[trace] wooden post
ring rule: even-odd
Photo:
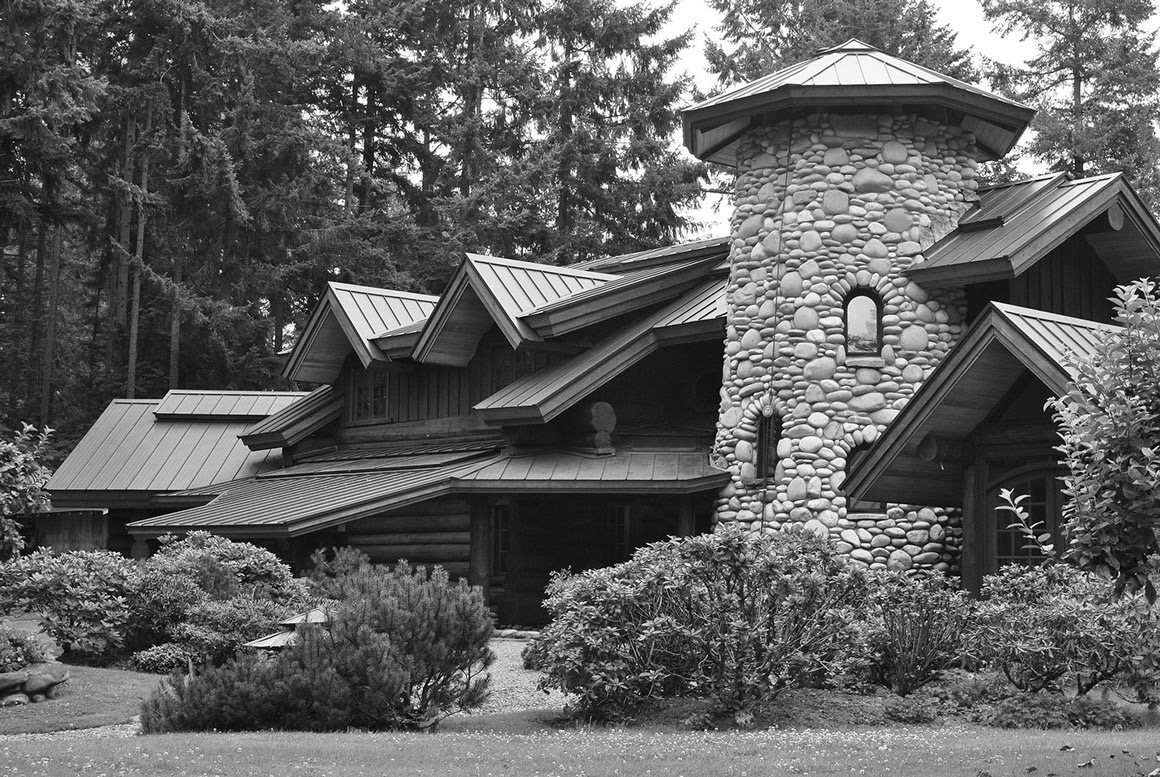
[[[692,500],[692,496],[686,495],[679,499],[678,506],[677,529],[677,536],[684,537],[692,536],[695,532],[695,518]]]
[[[986,543],[982,542],[982,535],[987,523],[979,508],[977,489],[977,466],[973,461],[964,467],[962,481],[962,516],[963,540],[960,549],[960,560],[961,580],[964,588],[974,593],[978,593],[981,587],[982,567],[980,556]]]
[[[470,504],[470,544],[468,581],[470,585],[478,586],[482,589],[485,603],[489,603],[490,599],[491,524],[489,506],[483,498],[472,498]]]

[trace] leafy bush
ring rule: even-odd
[[[0,672],[9,672],[16,671],[30,664],[49,660],[49,656],[40,644],[35,635],[12,629],[0,628]]]
[[[1064,563],[1034,567],[1010,566],[985,579],[973,637],[980,650],[980,658],[1004,673],[1018,689],[1033,692],[1055,687],[1067,676],[1074,680],[1079,695],[1083,695],[1100,683],[1128,677],[1142,695],[1157,685],[1149,654],[1160,642],[1160,628],[1154,611],[1141,595],[1127,594],[1115,600],[1112,584]]]
[[[981,672],[970,672],[959,669],[951,669],[944,672],[933,682],[926,686],[923,694],[935,700],[943,714],[963,717],[975,722],[988,722],[992,716],[994,706],[1017,692],[1006,678],[999,673],[991,671]]]
[[[140,650],[133,654],[130,660],[131,665],[136,671],[148,673],[165,674],[186,669],[191,658],[190,654],[181,646],[171,643],[167,643]]]
[[[43,487],[48,483],[51,472],[41,464],[51,430],[47,428],[40,430],[24,422],[20,431],[16,432],[11,440],[0,439],[0,559],[20,553],[25,548],[25,540],[21,530],[20,517],[27,514],[45,512],[49,507],[49,498]]]
[[[851,655],[856,655],[855,606],[865,600],[866,575],[837,555],[827,540],[796,530],[770,535],[729,531],[653,544],[640,548],[629,561],[609,568],[554,576],[544,605],[554,617],[528,654],[545,665],[543,687],[560,689],[575,696],[581,712],[592,717],[611,716],[650,698],[687,694],[712,698],[723,710],[741,710],[774,698],[788,684],[837,675]]]
[[[136,595],[131,602],[129,647],[138,650],[174,642],[198,663],[220,663],[232,657],[240,644],[278,629],[279,620],[310,605],[302,586],[294,580],[289,568],[270,552],[249,543],[233,541],[204,532],[192,532],[182,539],[166,538],[159,552],[146,561]]]
[[[425,729],[455,711],[476,707],[486,699],[488,677],[484,672],[494,658],[487,645],[493,630],[481,593],[462,582],[454,586],[440,567],[430,572],[401,563],[394,568],[362,567],[333,579],[340,603],[327,625],[302,625],[299,643],[268,659],[247,655],[189,677],[169,680],[142,705],[142,726],[146,733],[203,730],[252,730],[261,729],[342,730],[353,726],[370,729]]]
[[[963,636],[970,617],[970,604],[962,592],[953,590],[943,576],[914,577],[892,572],[880,576],[872,582],[870,597],[876,617],[868,629],[868,641],[872,654],[872,676],[874,681],[892,690],[900,696],[905,696],[924,685],[960,658],[963,652]]]
[[[1069,699],[1066,711],[1070,725],[1082,728],[1109,730],[1121,730],[1140,727],[1142,723],[1139,719],[1110,699],[1096,699],[1089,696],[1081,696]]]
[[[0,611],[7,613],[18,607],[41,616],[43,630],[61,646],[65,653],[76,653],[94,657],[115,652],[123,643],[131,598],[136,588],[139,570],[135,562],[110,551],[72,551],[57,555],[49,549],[40,549],[31,554],[14,558],[0,565]]]
[[[1145,279],[1117,288],[1113,299],[1117,321],[1124,328],[1105,332],[1090,359],[1073,363],[1076,375],[1065,394],[1052,402],[1063,442],[1060,448],[1070,473],[1064,479],[1067,502],[1064,509],[1070,546],[1067,556],[1082,568],[1114,576],[1116,592],[1143,590],[1149,602],[1156,600],[1156,586],[1149,574],[1149,559],[1160,558],[1160,491],[1155,486],[1160,480],[1160,453],[1156,447],[1160,436],[1160,295],[1155,281]]]

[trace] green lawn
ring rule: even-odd
[[[183,735],[53,741],[0,741],[0,774],[40,777],[71,775],[189,775],[322,775],[337,777],[360,775],[423,775],[434,777],[466,775],[732,775],[896,775],[900,777],[970,777],[1011,775],[1109,777],[1144,775],[1159,767],[1160,739],[1154,729],[1128,733],[1044,732],[902,727],[893,729],[768,731],[740,733],[663,733],[635,730],[574,730],[522,735],[494,733],[374,734],[303,734]]]
[[[58,697],[41,703],[0,709],[0,734],[52,732],[124,723],[139,713],[141,700],[149,694],[162,678],[158,676],[122,670],[69,665],[70,680],[58,688]]]

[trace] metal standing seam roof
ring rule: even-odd
[[[159,402],[154,412],[158,418],[177,418],[213,420],[235,418],[239,420],[266,418],[270,414],[288,406],[307,396],[307,392],[280,392],[185,390],[170,390]]]
[[[925,260],[907,271],[916,280],[934,282],[953,280],[960,283],[1017,276],[1105,210],[1128,189],[1119,173],[1076,180],[1060,174],[1035,178],[982,191],[978,207],[963,218],[956,229],[925,252]]]
[[[666,329],[689,323],[694,315],[712,315],[715,321],[717,308],[709,299],[724,282],[715,280],[696,288],[672,303],[623,327],[588,350],[554,366],[525,376],[476,404],[473,408],[486,423],[540,423],[551,420],[576,402],[662,346]]]
[[[521,320],[521,316],[541,306],[614,280],[619,276],[474,254],[467,254],[414,346],[413,355],[417,361],[464,366],[491,324],[495,324],[513,348],[542,339],[533,329]]]
[[[335,380],[348,353],[354,351],[363,365],[368,366],[374,361],[388,361],[387,357],[374,341],[383,334],[427,319],[434,309],[439,297],[335,282],[329,282],[327,290],[308,320],[286,363],[283,374],[287,379],[329,384]]]
[[[1032,108],[905,60],[890,55],[854,38],[842,44],[819,52],[816,56],[703,101],[684,111],[685,144],[698,158],[733,165],[736,140],[748,129],[754,117],[779,110],[828,107],[851,110],[864,106],[868,109],[897,102],[944,105],[965,113],[964,125],[999,158],[1012,147],[1035,112]]]
[[[1006,304],[992,302],[926,380],[869,451],[848,466],[844,488],[854,497],[954,506],[961,500],[961,463],[925,460],[917,451],[921,442],[929,433],[951,440],[963,438],[983,422],[1024,373],[1029,371],[1055,395],[1064,393],[1074,373],[1074,359],[1089,359],[1106,335],[1117,330],[1114,326]]]
[[[554,337],[654,305],[681,296],[695,283],[710,274],[718,274],[716,267],[724,252],[714,252],[691,259],[629,271],[615,280],[543,306],[523,316],[522,320],[545,337]]]
[[[615,455],[598,457],[560,450],[544,450],[525,454],[473,453],[426,454],[420,467],[417,456],[408,470],[400,459],[360,460],[352,463],[378,468],[361,471],[323,472],[307,464],[224,485],[220,493],[207,504],[133,522],[128,527],[136,536],[152,536],[177,531],[204,529],[235,536],[295,536],[453,493],[505,492],[536,490],[564,493],[614,492],[619,493],[686,493],[718,487],[728,479],[728,473],[711,467],[704,452],[672,451],[619,451]],[[343,462],[321,462],[332,466]]]
[[[279,448],[295,444],[340,416],[344,407],[344,396],[332,384],[316,389],[248,428],[238,437],[252,450]]]
[[[159,418],[154,415],[164,400],[148,400],[113,400],[50,479],[47,487],[57,505],[94,504],[102,507],[102,500],[132,498],[147,504],[152,494],[201,486],[211,483],[255,475],[280,464],[281,456],[267,451],[251,452],[236,437],[251,425],[246,417],[218,421],[170,416]],[[274,409],[290,404],[301,395],[277,394],[274,398]]]
[[[591,456],[567,451],[552,450],[506,457],[457,477],[453,492],[468,493],[486,491],[536,491],[607,492],[613,489],[620,492],[657,493],[690,492],[720,486],[729,479],[729,472],[711,467],[706,452],[664,451],[619,451],[613,456]]]
[[[226,485],[219,495],[205,505],[129,523],[130,532],[140,536],[158,535],[174,531],[205,529],[228,535],[262,535],[293,536],[319,530],[447,494],[454,475],[477,467],[488,460],[476,458],[472,461],[439,466],[416,469],[387,469],[366,472],[314,473],[273,478],[251,478]]]
[[[678,261],[711,253],[728,252],[731,241],[730,236],[721,236],[650,249],[619,255],[602,257],[570,265],[570,267],[596,271],[619,272]]]

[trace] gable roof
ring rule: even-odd
[[[1085,237],[1121,283],[1156,273],[1160,263],[1160,227],[1121,173],[1074,180],[1066,174],[1058,173],[981,189],[979,203],[961,219],[956,228],[924,253],[925,260],[906,271],[914,280],[932,285],[961,284],[1017,277],[1070,237],[1087,228]]]
[[[473,408],[485,422],[491,424],[543,423],[556,417],[578,401],[667,343],[685,339],[702,339],[721,336],[723,330],[725,279],[718,278],[705,281],[669,305],[624,325],[589,349],[561,363],[525,376],[476,404]]]
[[[404,327],[426,320],[440,298],[434,296],[341,283],[332,281],[305,325],[301,336],[291,352],[283,373],[287,379],[315,383],[332,383],[337,377],[348,354],[353,351],[365,368],[375,361],[385,362],[390,359],[377,345],[376,339]]]
[[[150,506],[153,494],[255,475],[281,465],[280,454],[250,451],[237,438],[252,423],[252,415],[204,415],[204,405],[225,406],[253,413],[257,407],[267,405],[275,412],[306,394],[298,392],[221,392],[170,392],[164,399],[113,400],[53,475],[47,486],[56,507]]]
[[[521,320],[522,316],[545,305],[615,280],[617,276],[589,271],[472,254],[467,255],[419,336],[412,353],[416,361],[456,366],[465,366],[473,355],[480,340],[494,322],[514,349],[543,339],[528,324]]]
[[[237,437],[250,449],[256,451],[291,446],[304,439],[340,416],[344,407],[344,396],[331,385],[325,385],[305,395],[301,395],[293,402],[248,428]]]
[[[1064,393],[1073,374],[1068,355],[1083,359],[1091,357],[1102,337],[1116,330],[1114,326],[993,302],[962,339],[940,363],[870,450],[847,467],[843,489],[855,498],[956,506],[962,504],[960,463],[928,461],[919,454],[919,446],[929,434],[948,440],[962,440],[984,421],[1027,371],[1056,395]]]
[[[856,39],[822,51],[811,58],[698,103],[683,112],[685,146],[698,158],[735,167],[738,140],[751,126],[773,114],[804,110],[833,109],[844,112],[861,110],[875,112],[894,106],[917,106],[944,107],[960,117],[961,126],[975,134],[977,144],[990,160],[1004,156],[1014,145],[1036,111],[1027,106],[905,60],[890,55]]]

